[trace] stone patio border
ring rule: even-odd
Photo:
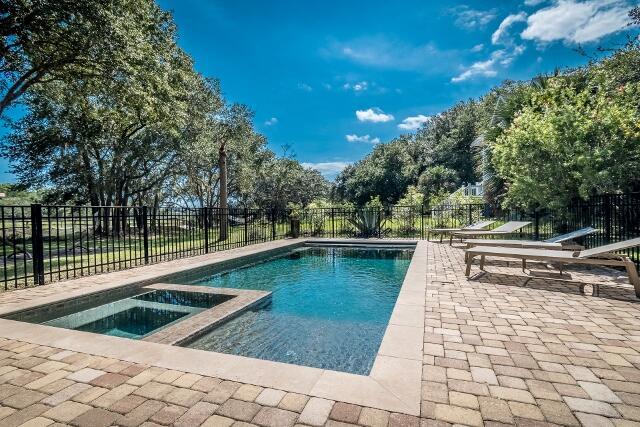
[[[303,245],[306,241],[346,244],[367,244],[394,245],[412,243],[417,244],[370,375],[365,376],[180,347],[57,328],[5,319],[0,319],[0,337],[117,359],[267,387],[413,415],[420,415],[421,386],[426,295],[427,251],[428,243],[424,241],[335,239],[296,239],[261,244],[229,251],[159,264],[80,280],[89,283],[79,287],[73,285],[73,281],[47,285],[45,295],[29,295],[29,290],[11,292],[20,301],[4,303],[0,297],[0,315],[5,316],[43,305],[62,305],[66,300],[93,295],[123,287],[146,285],[159,282],[176,273],[233,262],[245,261],[249,257],[265,257]]]

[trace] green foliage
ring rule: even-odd
[[[384,206],[379,196],[372,196],[371,199],[363,206],[367,209],[383,209]]]
[[[29,191],[20,185],[5,183],[0,183],[0,193],[4,193],[5,197],[0,199],[0,205],[9,206],[14,206],[27,205],[40,202],[42,196],[40,192]]]
[[[620,74],[621,70],[640,69],[640,55],[637,48],[617,52],[613,57],[602,62],[566,75],[560,75],[549,78],[544,86],[535,88],[528,103],[519,110],[509,127],[497,138],[493,147],[493,162],[498,172],[508,183],[505,204],[519,206],[561,208],[576,196],[584,198],[596,193],[632,190],[640,188],[640,175],[629,172],[640,170],[640,109],[637,101],[640,97],[640,81],[629,81],[629,73]]]
[[[387,144],[380,144],[375,147],[372,153],[354,164],[347,167],[337,178],[336,191],[340,199],[351,201],[361,207],[374,196],[379,196],[382,202],[386,204],[391,204],[398,200],[406,190],[407,186],[417,179],[424,152],[422,145],[412,138],[403,136],[398,138]]]
[[[419,185],[422,192],[428,196],[443,189],[456,190],[462,182],[473,182],[476,178],[476,173],[473,167],[473,158],[471,144],[477,135],[484,112],[479,103],[472,101],[458,103],[450,109],[432,118],[414,135],[404,135],[388,143],[377,145],[371,154],[347,168],[337,177],[336,190],[339,198],[352,201],[358,206],[362,206],[373,196],[378,196],[385,205],[397,204],[410,185]],[[422,185],[418,182],[422,176]]]
[[[284,208],[290,202],[299,204],[304,207],[315,199],[328,197],[329,191],[329,182],[316,170],[304,167],[296,160],[287,156],[279,158],[274,157],[267,160],[261,169],[252,172],[256,175],[256,185],[245,195],[251,204],[262,207]]]
[[[288,202],[287,207],[288,212],[289,210],[289,218],[292,219],[300,219],[304,210],[303,206],[299,203]]]
[[[297,161],[288,157],[279,158],[267,148],[265,138],[253,128],[253,112],[244,105],[227,103],[222,95],[219,82],[202,76],[194,71],[191,58],[177,46],[175,25],[170,14],[161,10],[153,0],[19,1],[0,0],[1,29],[0,94],[8,105],[20,98],[26,110],[25,118],[13,124],[13,132],[2,141],[2,155],[9,158],[20,184],[32,189],[47,188],[47,202],[101,205],[147,204],[156,207],[162,203],[189,206],[218,206],[221,192],[219,150],[224,144],[227,162],[227,193],[231,205],[285,208],[287,201],[307,203],[328,193],[328,183],[317,171],[305,168]],[[18,88],[13,85],[27,75],[35,78]]]
[[[390,231],[386,225],[387,221],[382,210],[365,208],[354,211],[350,217],[348,217],[349,223],[356,229],[356,237],[363,238],[382,237]]]
[[[308,210],[305,211],[305,220],[309,223],[312,236],[320,236],[324,233],[327,223],[327,218],[331,212],[332,204],[326,199],[319,198],[314,200],[307,206]]]
[[[443,194],[447,195],[459,188],[459,180],[458,173],[454,170],[441,165],[438,165],[428,169],[420,175],[417,185],[421,193],[429,199],[432,197]]]
[[[101,75],[105,67],[111,67],[114,62],[134,60],[139,51],[138,39],[132,37],[146,24],[146,20],[138,21],[139,12],[153,4],[149,1],[57,0],[0,0],[0,14],[2,21],[0,36],[0,114],[34,87],[54,81],[70,81],[90,77],[94,78]],[[125,22],[113,18],[118,14],[130,15],[131,19]]]
[[[424,199],[424,194],[418,190],[416,186],[409,186],[406,192],[398,201],[396,205],[399,206],[406,206],[419,207],[423,205]]]

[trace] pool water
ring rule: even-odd
[[[139,338],[147,334],[171,323],[189,314],[188,312],[183,312],[156,308],[135,306],[100,318],[94,321],[76,326],[74,329],[82,331],[104,334],[129,338]]]
[[[171,290],[154,290],[141,294],[96,306],[91,308],[43,322],[45,325],[134,339],[139,339],[170,325],[175,322],[196,314],[234,297],[233,296],[202,293],[194,293]]]
[[[272,291],[270,302],[247,311],[187,345],[193,348],[366,375],[370,372],[412,256],[413,249],[330,247],[301,247],[287,254],[253,265],[184,282],[196,285]]]

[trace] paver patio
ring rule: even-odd
[[[324,425],[408,426],[461,424],[478,426],[507,424],[532,425],[640,425],[640,306],[630,285],[618,280],[610,270],[569,270],[574,279],[593,281],[595,272],[608,275],[598,298],[579,294],[577,285],[541,277],[532,279],[521,272],[519,263],[487,262],[487,273],[467,280],[464,275],[461,249],[434,243],[428,245],[428,259],[422,381],[422,407],[418,417],[220,379],[8,339],[0,339],[0,426],[118,425],[239,426],[252,424],[265,426]],[[2,303],[28,298],[29,289],[2,295]],[[39,293],[53,292],[61,283],[37,289]],[[553,275],[538,265],[538,275]]]

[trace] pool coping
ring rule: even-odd
[[[158,283],[152,285],[144,286],[140,289],[159,290],[174,290],[192,293],[202,293],[233,296],[234,297],[213,307],[204,310],[183,320],[179,319],[170,325],[148,335],[141,339],[141,341],[172,345],[180,345],[201,336],[219,324],[235,317],[252,307],[265,301],[272,293],[268,291],[249,290],[226,288],[211,288],[200,286],[163,283]]]
[[[72,289],[62,297],[60,292],[0,305],[0,316],[18,313],[46,304],[58,304],[67,300],[128,286],[142,286],[161,282],[163,278],[181,271],[186,271],[254,256],[268,256],[309,243],[375,244],[388,245],[412,243],[416,246],[370,374],[366,376],[181,347],[96,334],[4,319],[0,319],[0,337],[143,364],[177,370],[313,396],[413,415],[420,415],[421,386],[426,295],[427,242],[415,240],[343,239],[313,239],[309,238],[271,242],[233,250],[128,270],[127,274],[111,273],[95,277],[95,279],[111,276],[111,280],[95,280],[96,285]],[[64,293],[65,282],[46,286],[59,286]]]

